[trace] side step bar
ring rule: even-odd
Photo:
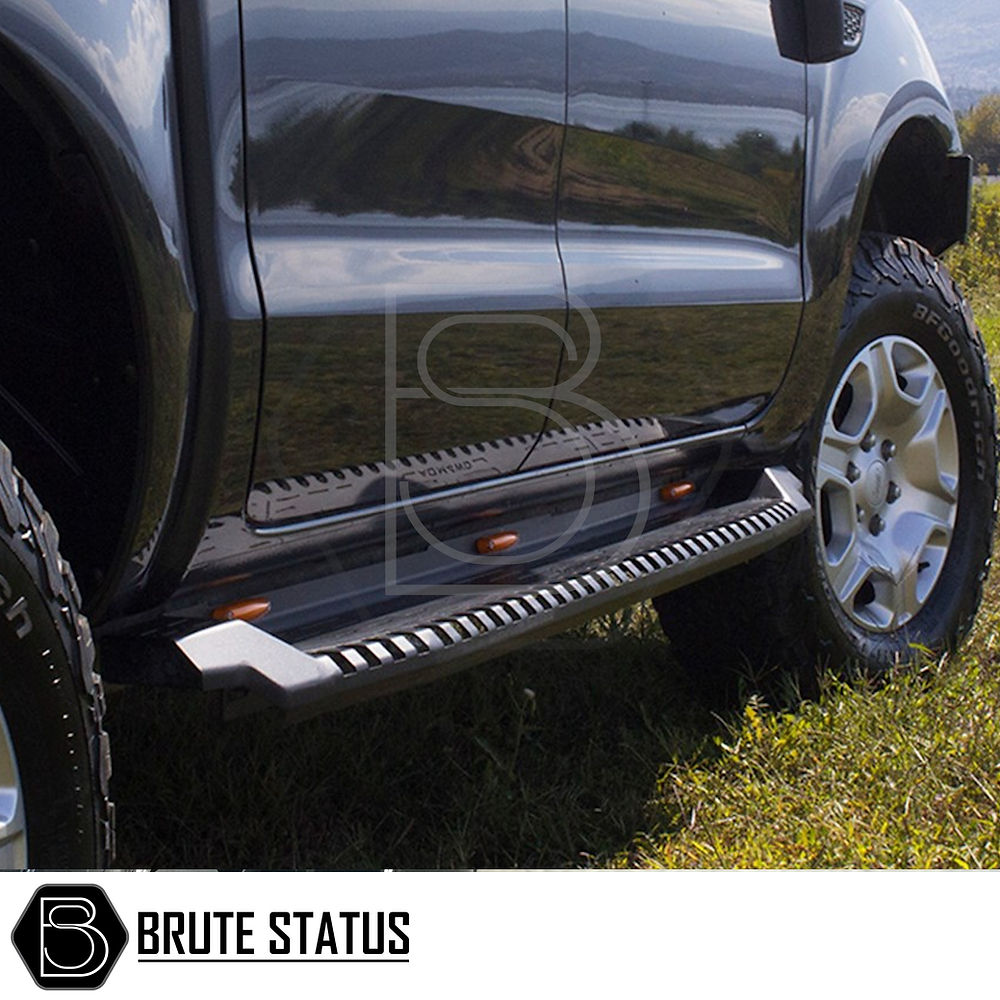
[[[448,674],[514,648],[529,639],[543,638],[596,615],[690,583],[752,558],[804,531],[814,515],[797,479],[784,468],[766,470],[751,499],[641,535],[628,543],[593,552],[564,566],[547,568],[554,582],[514,586],[491,593],[434,600],[364,625],[365,636],[349,628],[293,646],[253,625],[239,621],[210,626],[176,641],[179,649],[199,672],[203,690],[245,691],[246,696],[227,703],[227,714],[235,716],[273,705],[296,719]]]

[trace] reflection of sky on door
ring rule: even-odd
[[[627,16],[649,17],[659,15],[669,20],[696,25],[725,27],[765,34],[770,31],[770,0],[669,0],[665,2],[653,0],[620,0],[615,6],[615,13]],[[586,2],[579,4],[579,9],[586,10]]]
[[[665,0],[619,0],[615,7],[622,14],[648,15],[657,11],[666,11],[671,18],[698,23],[724,17],[732,23],[741,20],[741,10],[747,13],[748,21],[758,22],[760,9],[769,9],[769,0]],[[296,9],[318,11],[345,10],[366,12],[376,10],[439,11],[454,10],[454,0],[343,0],[289,0],[284,4],[279,0],[248,0],[244,5],[254,8],[280,7],[284,5]],[[483,12],[498,11],[528,11],[545,9],[547,5],[539,0],[504,0],[503,4],[492,8],[488,3],[481,4]]]
[[[627,17],[657,17],[694,25],[722,26],[766,34],[770,29],[769,0],[620,0],[615,6],[615,13]],[[456,13],[455,0],[373,0],[281,0],[244,0],[244,10],[254,11],[283,9],[320,13],[342,12],[355,14],[392,12],[409,13]],[[505,0],[502,6],[492,7],[488,2],[476,13],[484,17],[494,14],[508,20],[512,11],[527,14],[549,12],[553,6],[541,0]],[[587,9],[586,0],[582,1],[575,9],[582,11]]]
[[[457,4],[453,0],[371,0],[244,0],[244,8],[254,10],[283,8],[315,12],[336,12],[345,11],[363,13],[375,13],[384,11],[429,12],[455,12]],[[512,11],[543,11],[552,6],[542,0],[504,0],[502,7],[491,8],[488,4],[483,5],[482,12],[489,13],[494,11],[508,14]],[[680,0],[684,4],[690,0]]]

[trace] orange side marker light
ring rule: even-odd
[[[258,619],[270,612],[271,608],[271,603],[268,599],[259,598],[235,602],[212,610],[212,619],[219,621],[227,621],[240,620],[250,622]]]
[[[479,554],[484,555],[498,554],[515,546],[519,540],[519,534],[515,532],[504,532],[477,539],[476,548]]]
[[[689,481],[682,481],[665,486],[660,491],[659,495],[662,500],[669,503],[676,502],[694,493],[696,488],[694,483]]]

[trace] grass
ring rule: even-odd
[[[448,681],[286,729],[266,717],[220,726],[213,699],[165,691],[120,690],[111,697],[110,725],[116,753],[114,791],[119,811],[119,863],[124,867],[299,869],[583,867],[1000,867],[1000,580],[993,580],[970,640],[959,654],[896,675],[876,691],[827,680],[821,697],[790,712],[774,712],[753,701],[727,715],[717,715],[689,691],[648,606],[639,606]],[[971,293],[996,371],[1000,366],[1000,268],[976,286]]]
[[[650,811],[657,819],[656,833],[639,836],[628,854],[617,855],[615,864],[657,867],[996,867],[1000,857],[1000,726],[995,713],[1000,687],[992,657],[983,655],[984,628],[995,638],[999,621],[994,596],[973,648],[952,660],[901,675],[876,692],[832,684],[818,703],[806,703],[794,713],[774,714],[750,703],[716,743],[707,761],[669,765],[661,778]]]
[[[977,184],[977,196],[983,201],[996,204],[1000,204],[1000,183],[992,182]]]
[[[720,730],[720,722],[690,696],[681,678],[666,662],[666,643],[647,608],[638,607],[454,679],[288,728],[262,717],[219,727],[212,701],[178,692],[118,691],[110,713],[117,753],[114,791],[119,807],[119,863],[125,867],[380,868],[559,867],[604,863],[629,844],[640,828],[664,760],[697,758]]]
[[[220,727],[210,701],[174,692],[120,691],[112,704],[119,828],[119,864],[125,867],[294,869],[642,867],[998,867],[1000,857],[1000,674],[1000,587],[989,592],[971,641],[959,655],[899,675],[877,691],[830,682],[819,700],[779,714],[753,702],[728,717],[716,715],[689,692],[647,608],[641,607],[452,680],[288,729],[261,718]]]

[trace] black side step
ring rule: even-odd
[[[812,509],[795,477],[784,468],[767,470],[750,499],[637,537],[627,544],[596,551],[550,571],[553,582],[435,600],[363,625],[363,635],[356,630],[340,630],[295,646],[247,623],[236,621],[208,627],[176,641],[179,649],[200,672],[203,690],[243,690],[247,697],[229,702],[229,714],[236,715],[273,705],[298,718],[438,677],[500,654],[525,642],[557,632],[596,615],[672,589],[753,558],[801,532],[812,520]]]

